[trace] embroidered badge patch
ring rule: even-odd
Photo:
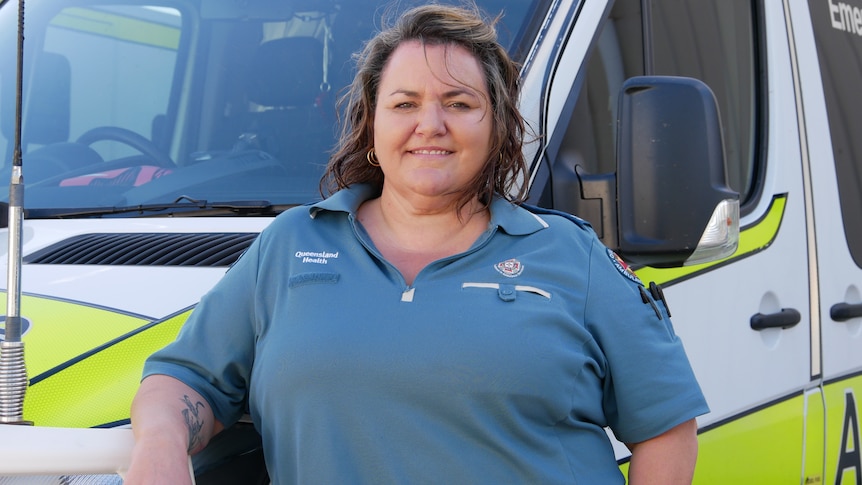
[[[521,262],[513,258],[496,264],[495,269],[501,274],[507,277],[513,278],[519,276],[522,272],[524,268]]]
[[[608,248],[606,249],[607,253],[609,257],[613,263],[615,267],[619,272],[632,281],[642,285],[642,282],[629,265],[622,260],[615,252]]]

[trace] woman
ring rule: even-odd
[[[631,448],[630,483],[690,483],[697,454],[695,417],[708,410],[662,303],[651,300],[634,274],[599,242],[586,224],[557,214],[533,214],[517,204],[524,196],[512,189],[525,170],[521,147],[524,123],[517,110],[519,71],[496,41],[493,26],[469,9],[430,5],[413,9],[369,42],[358,58],[358,74],[347,97],[347,121],[325,178],[338,191],[320,203],[287,211],[269,226],[215,288],[204,297],[176,341],[150,358],[131,412],[136,444],[126,483],[187,483],[187,454],[201,450],[211,437],[248,411],[262,435],[268,470],[273,483],[624,483],[604,428],[608,426]]]

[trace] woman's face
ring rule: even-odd
[[[422,45],[416,40],[401,45],[394,51],[381,75],[374,121],[374,146],[384,177],[384,191],[394,190],[404,197],[428,197],[457,196],[482,168],[489,158],[493,122],[488,103],[489,97],[484,74],[478,60],[462,46]]]

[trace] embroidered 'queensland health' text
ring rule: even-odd
[[[328,259],[337,259],[340,253],[336,252],[321,252],[301,251],[297,251],[294,257],[301,259],[302,264],[303,263],[328,264]]]

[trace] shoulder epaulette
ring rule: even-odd
[[[537,215],[556,215],[564,218],[584,229],[594,230],[588,221],[581,218],[562,211],[535,206],[527,204],[521,204],[521,206],[530,212]]]

